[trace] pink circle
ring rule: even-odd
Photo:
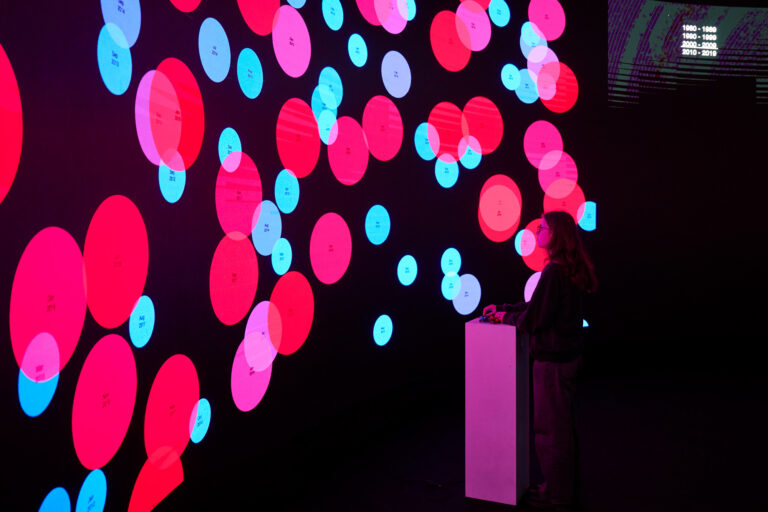
[[[215,191],[216,210],[220,224],[226,235],[237,240],[243,239],[250,235],[254,226],[254,214],[262,199],[262,183],[257,167],[247,154],[240,152],[233,152],[227,156],[219,170]],[[230,171],[227,169],[235,166],[235,162],[240,162],[234,170]]]
[[[311,55],[311,45],[310,36],[306,25],[300,13],[290,5],[282,5],[275,16],[275,22],[272,34],[273,49],[279,65],[288,76],[295,78],[302,76],[309,66]]]
[[[468,63],[471,55],[469,30],[462,20],[453,12],[445,10],[437,13],[433,19],[430,29],[430,43],[434,54],[440,65],[448,71],[456,72],[462,70]]]
[[[137,390],[137,373],[135,360],[131,348],[124,338],[116,334],[108,334],[93,346],[84,363],[75,390],[72,413],[72,432],[75,451],[82,465],[91,470],[101,468],[109,462],[118,450],[125,437],[133,414]]]
[[[362,125],[371,155],[381,161],[388,161],[395,157],[401,147],[403,139],[403,122],[399,111],[393,101],[385,96],[378,95],[369,100],[364,110],[362,121]]]
[[[258,282],[258,263],[256,253],[252,243],[248,238],[236,239],[225,235],[217,246],[212,260],[209,280],[211,303],[216,316],[224,325],[234,325],[243,319],[250,309],[256,294]]]
[[[190,440],[189,419],[192,412],[199,400],[199,382],[197,372],[193,363],[186,355],[176,354],[165,361],[159,370],[152,384],[147,401],[144,429],[145,448],[149,459],[155,463],[162,463],[163,459],[180,457]]]
[[[60,361],[58,344],[54,338],[48,332],[42,332],[34,337],[29,344],[23,357],[20,369],[26,377],[34,382],[46,382],[60,373]]]
[[[263,398],[267,390],[270,381],[272,370],[272,365],[270,364],[264,369],[259,371],[252,367],[246,357],[245,344],[244,340],[238,347],[233,362],[231,373],[231,389],[233,400],[237,408],[244,412],[248,412],[257,406]]]
[[[555,181],[562,180],[565,182],[571,182],[574,186],[578,180],[578,171],[575,162],[569,154],[564,152],[555,150],[550,152],[543,158],[539,169],[538,176],[540,185],[543,191],[547,191]],[[567,195],[572,191],[573,187],[564,187],[560,186],[558,189],[561,197]]]
[[[297,98],[291,98],[284,103],[278,115],[276,131],[276,142],[279,156],[283,167],[292,171],[297,178],[303,178],[310,174],[316,165],[320,154],[321,142],[317,122],[310,106],[302,100]]]
[[[191,12],[199,6],[201,0],[170,0],[173,5],[179,10],[183,12],[187,13]]]
[[[283,328],[281,341],[278,352],[283,355],[289,355],[295,353],[304,343],[311,329],[314,315],[314,297],[310,284],[304,275],[295,271],[290,271],[280,277],[273,290],[269,300],[279,311]]]
[[[275,16],[280,6],[280,0],[237,0],[237,3],[244,20],[250,29],[256,34],[262,36],[268,35],[272,32],[275,21]]]
[[[152,134],[150,106],[150,98],[152,95],[155,74],[156,70],[149,70],[142,78],[138,85],[137,89],[134,112],[135,116],[135,123],[140,146],[146,158],[153,164],[158,166],[162,163]],[[177,103],[173,98],[175,95],[171,88],[165,88],[166,92],[169,96],[169,101]],[[166,83],[167,77],[158,78],[158,90]]]
[[[537,26],[544,35],[546,40],[552,41],[560,37],[565,29],[566,19],[562,5],[556,0],[531,0],[528,7],[528,14],[529,20]]]
[[[325,284],[333,284],[340,280],[346,271],[351,260],[352,242],[350,231],[347,224],[341,216],[330,211],[318,219],[313,229],[310,240],[310,259],[312,268],[318,280]]]
[[[348,116],[344,116],[337,119],[336,124],[338,132],[335,140],[328,147],[328,159],[331,170],[339,182],[345,185],[353,185],[360,181],[366,172],[369,159],[369,151],[367,142],[362,128],[356,120]]]
[[[149,258],[148,239],[145,225],[140,212],[133,202],[125,196],[115,195],[103,201],[94,214],[87,231],[84,249],[84,262],[87,281],[87,297],[88,307],[95,321],[105,328],[112,329],[122,324],[128,319],[143,291],[147,277]]]
[[[531,124],[527,129],[525,133],[523,142],[524,152],[528,160],[534,167],[539,168],[543,157],[552,151],[563,151],[563,142],[562,137],[559,131],[551,122],[540,120]]]
[[[454,160],[458,161],[459,157],[458,145],[468,131],[465,126],[466,121],[462,111],[455,104],[448,102],[442,102],[433,107],[429,115],[428,123],[436,129],[439,136],[440,146],[437,155],[445,153],[449,154]]]
[[[462,2],[458,7],[456,13],[457,18],[461,20],[464,26],[468,29],[470,46],[471,51],[480,51],[486,48],[491,38],[491,25],[490,20],[486,11],[482,6],[475,1],[471,0],[467,0]],[[457,31],[461,30],[460,27]]]
[[[24,364],[24,357],[34,339],[43,332],[52,337],[56,345],[58,365],[51,376],[52,368],[46,367],[41,375],[45,380],[55,375],[66,366],[77,344],[83,328],[86,310],[86,295],[83,257],[79,247],[70,234],[58,227],[46,227],[34,236],[23,252],[15,273],[11,291],[9,323],[11,343],[17,364],[31,380],[35,380],[36,369]],[[48,340],[41,339],[39,347],[49,347]]]
[[[585,196],[580,186],[567,179],[561,179],[553,182],[544,194],[543,207],[544,212],[554,211],[558,210],[567,212],[573,217],[575,222],[578,224],[584,211],[581,207],[585,202]]]
[[[407,20],[401,11],[403,6],[397,4],[402,4],[404,0],[374,0],[374,7],[377,18],[384,29],[391,34],[398,34],[402,32],[407,24]],[[407,14],[407,5],[404,10]]]
[[[17,172],[22,147],[23,127],[22,108],[19,89],[13,69],[4,48],[0,44],[0,141],[2,141],[2,151],[0,151],[0,204],[5,199]]]
[[[529,268],[535,272],[541,271],[549,260],[548,252],[535,244],[533,250],[528,253],[523,255],[523,261]],[[529,223],[524,230],[534,233],[537,233],[541,219],[537,218]]]
[[[268,301],[261,301],[252,311],[246,324],[244,342],[244,349],[247,362],[257,371],[261,371],[270,365],[275,358],[282,340],[282,321],[277,307]]]
[[[375,0],[356,0],[356,3],[361,14],[365,20],[373,26],[377,26],[381,25],[377,12],[375,4]]]
[[[478,220],[483,234],[490,240],[494,242],[503,242],[509,239],[515,232],[519,224],[522,205],[521,195],[518,187],[512,179],[505,175],[497,174],[488,179],[481,189],[478,210]]]
[[[465,135],[471,135],[479,142],[480,150],[479,152],[484,155],[490,154],[498,148],[503,136],[503,120],[500,112],[494,103],[488,98],[478,96],[469,100],[462,111],[465,125]]]
[[[563,113],[571,109],[575,104],[577,100],[579,91],[578,82],[574,73],[568,66],[562,63],[549,63],[543,67],[539,75],[539,82],[545,80],[545,90],[551,91],[554,86],[554,92],[550,94],[548,98],[541,96],[541,101],[544,106],[551,111],[557,113]],[[547,85],[553,82],[555,86]]]

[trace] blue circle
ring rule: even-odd
[[[460,270],[462,261],[461,256],[458,250],[454,248],[447,248],[441,256],[441,269],[444,274],[454,273],[458,274],[459,270]]]
[[[297,9],[299,9],[305,5],[306,0],[287,0],[289,5]]]
[[[85,479],[79,492],[75,507],[75,512],[102,512],[106,503],[107,489],[107,485],[106,478],[102,470],[97,469],[90,472]]]
[[[438,182],[443,188],[450,188],[457,183],[459,172],[459,167],[457,162],[453,161],[446,161],[441,158],[438,158],[435,163],[435,175]]]
[[[202,397],[197,404],[197,412],[193,428],[191,433],[190,440],[197,445],[205,436],[209,428],[211,417],[211,407],[209,401]]]
[[[124,34],[118,26],[112,23],[107,23],[100,31],[97,43],[97,63],[103,81],[108,90],[115,95],[121,95],[127,91],[132,75],[132,62],[131,53]]]
[[[417,263],[414,257],[410,255],[404,255],[398,263],[397,271],[398,279],[403,286],[410,286],[415,281],[418,270]]]
[[[226,127],[220,135],[218,143],[218,154],[220,163],[223,164],[227,156],[234,152],[242,152],[242,146],[240,138],[236,130],[230,127]]]
[[[271,254],[271,261],[273,269],[277,275],[284,275],[290,268],[292,261],[292,249],[289,241],[284,238],[281,238],[276,241]]]
[[[333,142],[330,139],[337,121],[337,119],[335,111],[324,109],[317,118],[318,129],[321,141],[327,145]]]
[[[458,295],[461,289],[461,280],[457,273],[452,272],[445,274],[441,282],[441,292],[444,298],[447,300],[453,301]]]
[[[460,158],[460,162],[465,169],[471,170],[476,169],[479,165],[483,156],[478,152],[473,149],[469,143],[465,148],[464,154]]]
[[[257,54],[251,48],[245,48],[239,53],[237,64],[237,75],[239,85],[244,95],[250,99],[255,99],[262,92],[264,78],[262,66]]]
[[[215,19],[210,17],[205,19],[201,25],[198,38],[198,48],[201,61],[206,74],[213,82],[220,83],[225,79],[229,72],[231,61],[230,45],[225,31],[221,24]]]
[[[460,277],[460,291],[453,300],[453,305],[457,312],[463,315],[471,314],[478,307],[481,296],[481,287],[479,282],[476,277],[471,274],[465,274]]]
[[[320,93],[323,100],[327,105],[333,105],[334,110],[339,108],[343,97],[343,85],[340,77],[338,73],[334,68],[327,66],[321,70],[318,81],[318,85],[325,86],[320,89]]]
[[[370,242],[375,245],[381,245],[388,237],[391,227],[390,217],[385,207],[377,204],[371,207],[367,213],[365,220],[365,229],[366,235]]]
[[[508,4],[503,0],[491,0],[491,1],[488,7],[488,12],[491,22],[498,27],[503,28],[509,23],[511,14]]]
[[[18,391],[19,401],[22,409],[25,414],[30,417],[37,417],[45,411],[50,403],[56,391],[59,379],[58,373],[53,377],[45,381],[36,382],[28,378],[20,369],[18,381]]]
[[[514,64],[508,63],[503,66],[501,73],[501,79],[503,84],[507,89],[511,91],[515,91],[519,86],[521,81],[521,77],[520,70]]]
[[[254,246],[258,253],[264,256],[271,255],[276,242],[281,237],[282,229],[282,224],[279,210],[275,204],[268,200],[264,200],[261,204],[258,219],[252,231],[252,237]]]
[[[594,231],[596,228],[596,219],[597,215],[596,208],[596,203],[592,201],[586,201],[584,207],[584,211],[581,218],[578,223],[581,228],[585,231]]]
[[[111,23],[117,25],[121,30],[125,37],[126,48],[132,47],[137,40],[140,31],[141,21],[141,10],[139,0],[101,0],[101,8],[103,17],[105,24]]]
[[[334,31],[338,31],[342,26],[344,19],[344,15],[342,6],[340,0],[322,0],[322,11],[324,20],[329,28]]]
[[[436,155],[431,146],[428,135],[428,130],[429,124],[426,122],[422,122],[417,128],[415,132],[414,141],[417,153],[423,160],[430,161],[436,157]]]
[[[348,52],[350,59],[355,66],[359,68],[364,66],[366,64],[368,55],[367,46],[363,38],[358,33],[353,33],[348,40]]]
[[[531,104],[538,100],[539,96],[536,84],[531,77],[528,70],[525,68],[520,71],[520,78],[521,78],[519,87],[515,89],[515,93],[522,102],[527,104]]]
[[[288,214],[294,211],[298,203],[299,197],[299,181],[291,171],[284,169],[278,175],[275,182],[275,200],[278,207],[283,213]]]
[[[142,348],[147,344],[153,332],[155,321],[155,309],[152,300],[147,296],[143,294],[138,300],[134,309],[129,318],[129,333],[131,341],[136,348]]]
[[[71,511],[71,502],[67,491],[62,487],[57,487],[50,491],[44,499],[39,509],[39,512],[52,512]]]
[[[527,59],[532,49],[537,46],[548,46],[547,40],[538,35],[534,29],[530,21],[526,21],[521,27],[520,46],[522,52],[526,59]]]
[[[373,336],[375,343],[379,346],[384,346],[390,341],[393,331],[393,323],[391,319],[388,315],[385,314],[378,317],[374,324],[373,331]]]
[[[408,92],[411,85],[411,71],[407,61],[399,52],[393,50],[386,53],[382,60],[381,69],[381,74],[384,85],[389,94],[396,98],[403,98]]]
[[[158,174],[158,179],[161,193],[163,197],[167,202],[172,204],[177,202],[181,197],[185,189],[186,177],[186,171],[176,171],[162,164],[160,164]]]
[[[317,85],[314,90],[311,98],[310,105],[316,120],[318,120],[323,111],[328,110],[332,112],[335,117],[337,110],[332,104],[325,103],[327,99],[335,100],[335,96],[333,96],[325,85]],[[322,92],[324,88],[326,91]]]

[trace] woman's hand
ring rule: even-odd
[[[497,306],[494,304],[493,304],[486,306],[483,310],[483,316],[492,316],[496,315],[497,310]]]

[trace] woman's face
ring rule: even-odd
[[[537,245],[543,249],[547,249],[551,240],[552,235],[549,227],[544,217],[542,216],[537,232]]]

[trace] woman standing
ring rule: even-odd
[[[549,258],[530,301],[499,306],[489,305],[484,310],[485,315],[494,314],[505,323],[514,325],[530,337],[530,354],[533,361],[533,420],[535,449],[545,481],[530,488],[524,499],[531,505],[552,510],[568,510],[574,505],[576,472],[576,436],[573,406],[573,381],[581,366],[583,311],[583,297],[586,292],[595,292],[597,285],[593,267],[582,245],[575,222],[569,213],[558,211],[544,213],[537,234],[537,245],[547,251]]]

